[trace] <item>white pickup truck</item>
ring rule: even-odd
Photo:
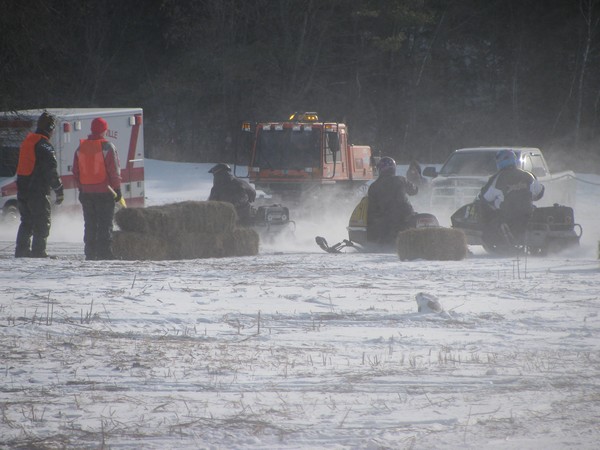
[[[573,171],[568,171],[552,174],[549,169],[541,150],[537,148],[521,147],[476,147],[455,150],[449,157],[438,172],[435,167],[426,167],[423,172],[424,176],[431,178],[430,185],[430,206],[433,211],[455,211],[460,207],[474,200],[491,175],[496,172],[495,155],[499,150],[510,149],[514,151],[518,158],[520,168],[532,172],[545,187],[544,197],[535,204],[539,206],[550,206],[556,203],[573,207],[575,202],[576,182]]]

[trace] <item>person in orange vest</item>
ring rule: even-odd
[[[57,162],[54,149],[49,140],[53,134],[56,120],[54,116],[45,111],[38,118],[36,131],[27,135],[20,147],[19,158],[17,168],[17,198],[20,217],[20,225],[17,233],[15,253],[16,258],[24,257],[47,258],[46,247],[51,225],[51,205],[49,196],[51,189],[55,191],[56,199],[55,204],[61,204],[64,199],[63,186],[57,171]]]
[[[121,200],[121,180],[119,159],[115,146],[104,138],[109,127],[105,119],[98,117],[91,122],[91,133],[87,139],[81,141],[79,146],[74,155],[73,168],[73,173],[79,192],[79,200],[82,206],[84,219],[84,249],[86,260],[105,260],[114,259],[111,247],[115,204]]]

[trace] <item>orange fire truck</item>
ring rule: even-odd
[[[242,131],[250,133],[248,176],[250,181],[258,189],[286,200],[299,200],[309,196],[318,196],[325,189],[335,188],[350,191],[360,188],[373,178],[373,158],[370,146],[353,145],[348,143],[348,129],[346,124],[337,122],[321,122],[315,112],[293,113],[288,120],[276,122],[243,123]]]

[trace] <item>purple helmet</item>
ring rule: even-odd
[[[377,168],[380,175],[385,174],[390,174],[395,175],[396,171],[396,164],[395,160],[390,157],[382,157],[377,164]]]
[[[501,150],[497,152],[495,156],[496,160],[496,165],[498,169],[502,169],[511,166],[517,166],[517,157],[514,151],[506,149],[507,150]]]

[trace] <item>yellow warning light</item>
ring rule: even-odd
[[[318,115],[316,112],[295,112],[290,116],[289,120],[299,122],[303,121],[310,122],[316,122],[319,120]]]

